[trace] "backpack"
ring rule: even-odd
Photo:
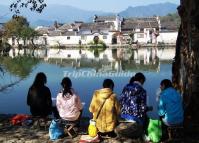
[[[150,119],[149,122],[148,129],[147,127],[148,135],[148,136],[152,142],[157,142],[155,143],[160,142],[162,135],[162,122],[160,120]]]
[[[58,120],[53,119],[51,122],[50,126],[49,127],[49,135],[51,140],[55,140],[58,139],[64,135],[64,129],[61,125],[60,120],[56,119]]]

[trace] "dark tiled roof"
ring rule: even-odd
[[[75,36],[76,34],[76,32],[74,31],[69,31],[63,32],[59,30],[55,30],[57,31],[49,31],[48,34],[50,36]]]
[[[41,35],[46,34],[48,33],[48,29],[38,29],[36,30],[39,34],[43,34]]]
[[[116,16],[97,16],[95,20],[97,22],[111,21],[115,21],[116,20]]]
[[[136,22],[132,22],[124,21],[122,25],[122,28],[120,29],[125,30],[131,29],[132,30],[137,28],[138,27],[138,23]]]
[[[61,36],[61,31],[49,31],[48,34],[50,36]]]
[[[122,30],[131,30],[135,29],[139,28],[137,29],[150,28],[159,28],[159,25],[157,20],[155,19],[157,18],[138,18],[132,19],[134,18],[130,18],[128,19],[124,19],[123,23],[122,24]]]
[[[34,29],[39,32],[41,34],[48,34],[49,31],[54,31],[56,29],[53,27],[41,27]]]
[[[166,21],[168,22],[162,22],[161,25],[161,29],[170,30],[176,30],[177,32],[178,28],[177,23],[170,21]]]
[[[72,29],[75,30],[79,28],[80,27],[82,23],[77,23],[67,24],[67,23],[62,26],[58,28],[58,30],[67,31],[68,29]]]
[[[110,22],[106,23],[83,23],[80,27],[81,30],[93,30],[91,31],[99,30],[108,29],[106,30],[111,30],[111,29],[114,25],[114,23],[113,22]]]
[[[74,31],[68,31],[63,33],[62,32],[62,36],[74,36],[78,34]]]
[[[73,27],[69,24],[65,24],[63,25],[57,29],[61,30],[67,30],[72,28]]]
[[[73,24],[72,25],[73,30],[74,29],[78,29],[82,24],[83,23],[75,23]]]
[[[151,21],[149,22],[156,21],[157,21],[156,17],[148,17],[144,18],[124,18],[125,21],[144,21],[148,22]]]
[[[77,35],[81,36],[94,35],[108,35],[108,33],[101,32],[95,31],[91,32],[93,33],[80,34]]]

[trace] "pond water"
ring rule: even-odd
[[[44,72],[47,76],[47,85],[50,89],[53,98],[56,98],[57,93],[60,91],[61,87],[60,82],[64,76],[69,76],[71,79],[73,84],[73,88],[77,91],[81,99],[81,101],[85,103],[83,114],[83,116],[90,116],[88,109],[94,91],[102,87],[102,83],[105,78],[112,78],[115,84],[114,92],[119,96],[123,88],[128,82],[132,75],[133,75],[137,72],[143,72],[146,77],[146,81],[143,87],[146,89],[148,97],[148,105],[153,107],[153,111],[148,113],[151,118],[157,118],[157,113],[156,92],[162,79],[167,78],[171,79],[171,74],[172,60],[175,54],[175,48],[164,48],[160,49],[142,48],[137,50],[129,49],[117,49],[106,49],[105,51],[77,50],[70,49],[66,50],[55,49],[45,50],[39,50],[34,52],[35,58],[24,56],[19,56],[13,57],[13,52],[11,51],[9,57],[0,57],[0,114],[5,113],[30,113],[29,108],[26,104],[26,99],[28,90],[38,72]]]

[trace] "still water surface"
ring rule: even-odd
[[[0,114],[5,113],[29,113],[29,108],[26,104],[26,99],[28,90],[38,72],[44,72],[47,76],[47,85],[50,89],[53,98],[56,98],[57,93],[61,90],[60,82],[64,76],[70,76],[73,84],[73,88],[77,91],[81,99],[81,101],[85,103],[83,114],[85,116],[90,116],[88,109],[94,90],[102,88],[102,83],[105,78],[112,78],[115,84],[114,92],[119,96],[123,88],[128,82],[132,75],[133,75],[137,72],[143,72],[146,77],[146,81],[144,85],[148,95],[148,105],[153,106],[154,110],[148,113],[150,117],[155,118],[157,117],[157,113],[156,92],[162,79],[167,78],[171,79],[171,67],[172,59],[175,54],[175,48],[168,48],[166,49],[159,49],[157,52],[150,49],[141,49],[137,50],[121,49],[113,50],[109,49],[99,52],[96,56],[96,53],[92,51],[86,50],[78,51],[80,50],[49,50],[46,52],[37,51],[37,55],[39,59],[28,57],[20,57],[14,58],[10,57],[0,58],[0,65],[4,72],[0,72]],[[5,86],[11,83],[15,83],[9,87]]]

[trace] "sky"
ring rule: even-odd
[[[48,4],[52,4],[67,5],[79,8],[86,10],[92,10],[108,12],[118,12],[124,10],[128,7],[131,6],[133,7],[138,6],[152,4],[157,3],[172,2],[170,3],[180,4],[180,0],[43,0]],[[8,5],[14,1],[17,1],[15,0],[0,0],[0,6],[1,4],[5,5]]]

